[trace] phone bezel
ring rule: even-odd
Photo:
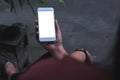
[[[55,37],[46,37],[46,38],[41,38],[39,34],[39,40],[40,42],[53,42],[53,41],[56,41],[56,32],[55,32]],[[39,12],[39,11],[53,11],[53,14],[54,14],[54,8],[51,7],[41,7],[36,10]],[[39,19],[38,19],[38,25],[39,25]],[[55,19],[54,17],[54,15],[53,15],[53,18]],[[54,24],[54,27],[55,27],[55,24]],[[38,15],[39,16],[39,14]],[[55,21],[54,21],[55,22]],[[55,29],[55,28],[54,28]],[[55,31],[55,30],[54,30]],[[40,32],[39,33],[40,33]]]

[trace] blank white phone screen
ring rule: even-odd
[[[39,38],[47,39],[54,38],[56,37],[55,32],[55,28],[54,15],[54,11],[52,10],[38,10],[38,17],[39,31]]]

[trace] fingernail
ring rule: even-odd
[[[35,20],[35,24],[38,25],[38,20]]]

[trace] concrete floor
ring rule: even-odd
[[[55,16],[58,21],[59,22],[63,37],[63,41],[65,49],[70,53],[74,51],[77,48],[85,48],[91,53],[94,58],[94,61],[99,62],[103,60],[108,54],[111,50],[113,43],[114,43],[115,35],[117,28],[117,22],[120,12],[120,7],[119,5],[120,1],[118,0],[65,0],[65,6],[64,6],[56,1],[58,0],[48,0],[48,6],[51,6],[55,8]],[[24,3],[25,4],[23,10],[20,9],[19,6],[16,6],[17,14],[13,13],[10,12],[10,6],[4,3],[3,4],[3,0],[1,0],[0,7],[0,24],[5,24],[10,25],[17,22],[21,22],[27,24],[29,29],[28,31],[29,45],[29,54],[31,58],[33,61],[37,59],[39,55],[40,56],[42,55],[47,51],[41,47],[38,43],[34,37],[35,25],[34,20],[37,19],[37,16],[33,15],[33,14],[29,6]],[[35,11],[37,8],[33,1],[32,5],[33,4]]]

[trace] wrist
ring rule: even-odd
[[[56,48],[51,54],[56,58],[60,60],[64,58],[64,57],[68,55],[67,51],[64,49],[63,45],[57,47]]]

